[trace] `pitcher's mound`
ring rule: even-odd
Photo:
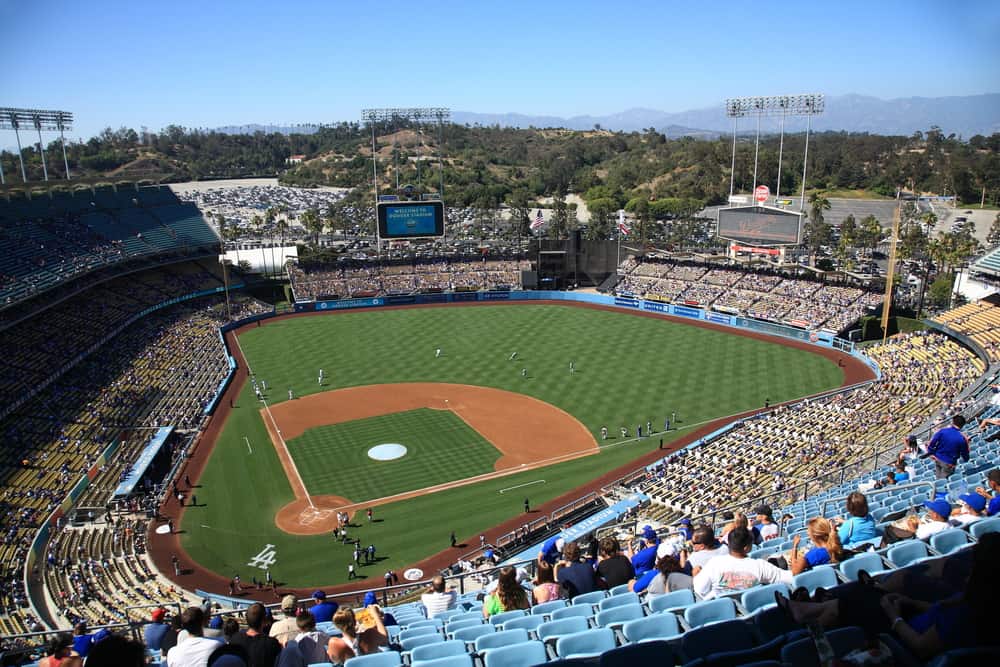
[[[313,535],[327,533],[331,533],[337,525],[337,509],[351,505],[351,501],[342,497],[330,495],[312,497],[312,504],[306,499],[298,499],[284,506],[276,513],[275,520],[277,527],[287,533],[295,535]]]

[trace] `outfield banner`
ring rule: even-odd
[[[504,292],[489,291],[477,293],[479,300],[483,301],[502,300],[509,300],[512,296],[510,292]]]
[[[701,319],[703,311],[699,309],[678,305],[674,305],[671,309],[672,313],[676,315],[697,319]]]
[[[614,300],[614,305],[621,306],[633,308],[640,308],[640,300],[636,298],[616,297]]]
[[[643,303],[643,310],[664,313],[668,311],[668,305],[661,302],[645,300]]]
[[[431,293],[427,294],[422,294],[417,296],[417,303],[444,303],[448,302],[448,294],[444,293]]]
[[[706,319],[711,322],[728,325],[732,326],[732,317],[718,313],[712,312],[706,313]]]
[[[411,304],[417,303],[417,297],[413,295],[390,295],[385,298],[386,305]]]
[[[315,303],[315,310],[320,311],[379,306],[383,305],[384,299],[378,297],[373,298],[367,298],[347,299],[335,301],[321,301]]]
[[[478,297],[476,292],[471,291],[467,292],[456,292],[450,295],[453,302],[465,302],[476,301]]]

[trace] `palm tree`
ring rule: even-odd
[[[250,222],[251,226],[257,235],[260,247],[260,251],[265,275],[267,274],[267,267],[266,260],[262,245],[262,232],[264,224],[264,220],[260,215],[256,214],[252,216]]]
[[[810,219],[815,223],[821,223],[825,220],[822,211],[831,209],[830,201],[819,191],[815,191],[810,194],[808,201],[810,205]]]

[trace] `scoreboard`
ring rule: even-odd
[[[378,202],[377,207],[377,216],[379,235],[382,240],[439,237],[444,235],[444,206],[442,201],[394,201],[392,202]]]
[[[801,242],[802,214],[764,206],[750,206],[719,209],[717,235],[722,238],[746,244],[769,245],[797,245]]]

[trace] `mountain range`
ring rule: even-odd
[[[936,125],[947,135],[954,133],[966,139],[977,134],[988,135],[1000,132],[1000,92],[968,96],[936,97],[914,97],[885,100],[875,97],[852,94],[826,97],[824,113],[814,117],[811,126],[813,130],[908,136]],[[492,113],[452,111],[452,119],[454,123],[487,126],[497,125],[510,127],[563,128],[577,130],[593,130],[596,126],[613,131],[637,131],[652,127],[670,137],[692,136],[702,138],[712,138],[732,132],[732,121],[726,117],[724,103],[715,106],[678,112],[668,112],[644,108],[634,108],[604,116],[580,115],[569,118],[515,113]],[[251,124],[218,128],[221,132],[237,134],[258,132],[311,133],[319,129],[317,123],[281,126]],[[806,120],[800,116],[785,120],[785,132],[797,132],[806,129]],[[768,117],[761,121],[762,133],[776,133],[779,128],[778,118]],[[737,129],[741,134],[755,131],[756,125],[753,119],[741,119]]]

